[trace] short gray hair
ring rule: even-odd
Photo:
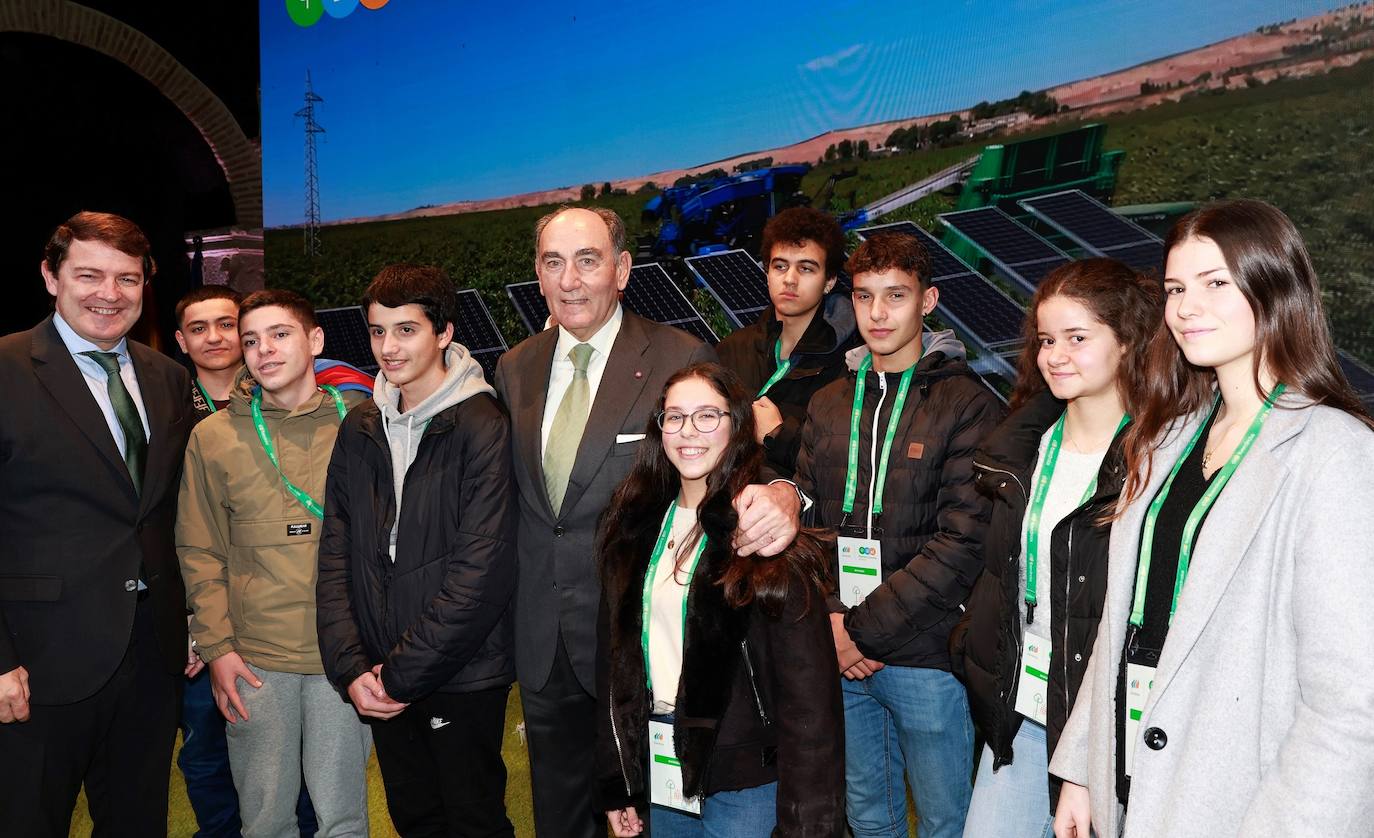
[[[608,230],[612,246],[612,258],[616,258],[627,249],[627,232],[624,222],[615,211],[602,207],[578,207],[571,205],[563,204],[553,211],[541,217],[536,223],[534,230],[536,253],[538,259],[538,249],[542,234],[549,223],[557,216],[567,211],[575,209],[585,209],[596,214],[605,224]]]

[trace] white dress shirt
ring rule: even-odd
[[[558,329],[558,338],[551,365],[549,384],[541,430],[541,443],[540,454],[542,459],[554,418],[575,373],[575,367],[569,355],[574,346],[582,342],[560,325]],[[623,308],[618,303],[611,317],[586,343],[590,344],[593,350],[587,369],[589,388],[589,406],[594,405],[609,353],[620,330],[623,319]]]
[[[105,350],[77,334],[59,313],[54,313],[54,324],[64,344],[72,355],[75,362],[103,415],[121,456],[126,454],[126,445],[123,431],[119,423],[108,390],[107,375],[96,359],[80,354],[89,351],[112,352],[118,356],[120,375],[136,406],[143,425],[146,439],[151,439],[149,422],[138,383],[128,350],[127,339],[123,337],[113,349]]]

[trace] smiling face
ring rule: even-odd
[[[933,309],[938,299],[938,290],[933,287],[923,290],[917,277],[899,268],[891,268],[883,271],[860,272],[853,277],[853,301],[859,330],[874,359],[874,369],[894,372],[903,371],[919,361],[921,350],[920,337],[923,325],[923,317]]]
[[[77,334],[105,350],[113,349],[135,324],[141,313],[145,281],[142,260],[99,241],[73,239],[55,275],[43,262],[41,269],[48,292],[54,297],[57,312]]]
[[[556,322],[582,341],[588,340],[611,318],[629,278],[631,260],[629,252],[614,253],[610,230],[600,216],[586,209],[574,208],[562,212],[552,218],[544,228],[536,247],[536,269],[541,291]]]
[[[270,305],[248,311],[240,320],[240,337],[246,366],[265,393],[274,396],[289,394],[292,398],[272,400],[280,406],[293,409],[307,398],[314,389],[314,375],[313,358],[323,350],[324,336],[320,328],[307,329],[292,312],[282,306]]]
[[[1042,301],[1036,311],[1039,347],[1037,364],[1050,390],[1056,398],[1067,401],[1116,393],[1118,371],[1126,350],[1109,327],[1095,318],[1091,311],[1079,301],[1066,296],[1056,295]]]
[[[1253,309],[1233,279],[1220,248],[1207,238],[1188,238],[1173,247],[1167,255],[1164,287],[1166,296],[1165,321],[1186,358],[1192,365],[1217,369],[1230,366],[1252,367],[1256,342],[1256,323]]]
[[[826,254],[820,244],[804,239],[799,245],[781,242],[774,244],[766,267],[769,295],[775,310],[779,315],[792,317],[806,315],[815,311],[835,282],[835,278],[825,276]]]
[[[684,379],[672,385],[665,394],[664,407],[665,417],[676,414],[682,417],[682,427],[676,433],[663,433],[663,444],[667,457],[677,469],[684,484],[693,483],[704,485],[706,479],[718,464],[729,443],[733,425],[729,415],[721,415],[719,425],[712,431],[704,433],[695,428],[690,414],[703,409],[714,409],[724,414],[729,409],[726,399],[705,379],[693,377]]]
[[[416,404],[438,387],[445,377],[444,354],[452,339],[453,325],[448,323],[444,330],[437,334],[423,307],[413,303],[392,307],[374,303],[369,306],[367,315],[373,355],[389,382],[400,387],[408,404]]]
[[[215,298],[192,304],[186,307],[181,326],[174,335],[181,348],[191,359],[198,371],[218,371],[232,368],[241,363],[243,357],[238,330],[238,304],[231,299]]]

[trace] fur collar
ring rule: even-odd
[[[682,669],[675,711],[675,745],[682,767],[685,792],[690,796],[702,792],[720,721],[724,715],[739,667],[731,664],[741,652],[753,608],[735,610],[725,603],[723,587],[718,583],[733,558],[729,540],[736,519],[727,499],[703,507],[698,515],[708,543],[689,589]],[[607,570],[605,583],[610,622],[610,648],[606,651],[611,669],[611,710],[623,750],[623,768],[633,789],[645,788],[641,762],[651,703],[647,688],[642,649],[642,590],[649,559],[658,534],[657,528],[646,528],[637,540],[629,562]]]

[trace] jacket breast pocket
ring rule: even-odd
[[[52,602],[60,600],[63,584],[62,577],[47,575],[0,575],[0,601],[19,601]]]

